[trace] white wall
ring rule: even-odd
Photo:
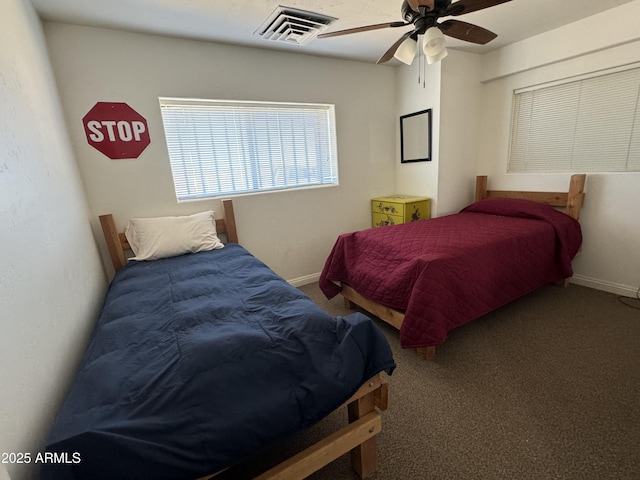
[[[395,75],[392,67],[288,53],[48,22],[45,31],[71,137],[87,189],[92,215],[113,213],[120,228],[129,217],[182,214],[219,207],[218,201],[203,201],[177,204],[175,197],[158,100],[162,96],[331,103],[336,105],[340,185],[336,187],[264,194],[234,198],[240,242],[283,277],[298,284],[318,277],[338,233],[370,227],[370,198],[393,190],[395,175],[393,160],[395,156]],[[125,101],[147,119],[152,143],[138,159],[112,161],[87,144],[81,119],[97,101]]]
[[[70,382],[103,298],[105,282],[99,255],[89,226],[86,200],[62,115],[40,23],[28,0],[3,0],[0,21],[0,228],[0,376],[2,384],[0,398],[0,452],[29,452],[34,456],[39,451]],[[36,465],[4,465],[15,480],[30,478],[35,474]]]
[[[480,153],[478,160],[478,174],[489,174],[489,188],[512,189],[567,190],[570,174],[506,174],[513,90],[519,88],[640,61],[640,32],[634,19],[640,18],[640,1],[635,1],[587,19],[490,53],[483,57],[483,78]],[[640,216],[637,209],[640,204],[640,173],[602,173],[587,175],[585,206],[581,218],[584,237],[582,250],[573,262],[575,274],[573,282],[620,294],[633,295],[640,284]]]
[[[396,170],[396,187],[397,193],[427,196],[431,198],[431,213],[433,217],[456,212],[473,200],[479,143],[479,132],[478,123],[481,101],[481,56],[474,54],[452,50],[443,61],[427,66],[417,60],[411,67],[399,67],[396,74],[398,79],[398,116],[429,108],[433,109],[432,144],[432,161],[403,164],[399,163],[399,150]],[[426,74],[426,82],[416,82]]]
[[[440,152],[438,175],[438,216],[457,212],[474,200],[475,183],[480,135],[479,125],[481,116],[481,85],[479,81],[481,72],[481,56],[474,54],[452,50],[442,62],[441,101]]]
[[[534,69],[543,66],[564,62],[571,59],[579,59],[583,56],[602,51],[606,52],[609,48],[626,44],[639,39],[640,33],[637,20],[640,9],[640,0],[630,2],[565,26],[491,52],[483,56],[482,64],[482,81],[485,82],[505,76]]]
[[[386,194],[398,194],[424,196],[431,198],[431,215],[435,217],[438,207],[438,171],[440,154],[441,84],[441,63],[426,66],[423,58],[421,63],[417,58],[411,66],[401,66],[396,68],[397,88],[396,96],[397,106],[396,126],[397,144],[395,155],[396,175],[395,190]],[[400,157],[399,117],[408,114],[431,108],[432,110],[432,160],[427,162],[419,162],[400,164]]]

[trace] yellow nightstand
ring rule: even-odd
[[[430,199],[426,197],[422,197],[406,195],[395,195],[391,196],[372,198],[372,223],[373,227],[406,223],[417,220],[430,218]]]

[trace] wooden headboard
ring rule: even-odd
[[[549,205],[555,207],[563,208],[567,214],[578,220],[584,200],[584,187],[586,178],[586,174],[575,174],[571,176],[568,192],[538,192],[487,190],[487,176],[478,176],[476,179],[476,191],[475,200],[477,201],[489,198],[511,198],[528,199]]]
[[[99,217],[102,229],[108,249],[112,263],[116,272],[126,264],[127,260],[124,251],[130,249],[128,242],[124,233],[118,233],[112,214],[106,214]],[[238,243],[238,238],[232,201],[231,199],[222,200],[223,212],[223,219],[216,219],[216,232],[226,234],[228,243]]]

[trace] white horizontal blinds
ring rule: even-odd
[[[640,69],[635,68],[517,92],[514,96],[514,111],[512,125],[509,166],[509,172],[561,172],[636,171],[640,169],[640,115],[639,111],[640,79]]]
[[[569,171],[571,166],[573,138],[579,93],[573,84],[568,84],[548,89],[529,91],[515,96],[520,98],[521,110],[516,113],[514,132],[519,132],[518,136],[512,134],[512,148],[510,162],[510,171]]]
[[[530,119],[532,112],[534,96],[531,91],[526,93],[514,95],[513,100],[513,114],[511,130],[510,152],[509,157],[509,171],[524,171],[526,161],[528,157],[528,153],[531,125]]]
[[[638,86],[638,90],[636,94],[636,102],[633,125],[629,147],[629,152],[626,165],[626,171],[640,171],[640,86]]]
[[[333,106],[313,104],[285,104],[171,99],[161,98],[160,102],[177,198],[181,200],[194,198],[338,183]]]
[[[582,82],[582,99],[576,130],[574,156],[580,158],[584,157],[589,171],[626,171],[628,163],[638,101],[638,95],[640,87],[640,68],[594,78]]]

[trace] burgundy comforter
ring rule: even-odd
[[[491,199],[473,203],[456,214],[394,226],[383,227],[341,235],[337,240],[327,260],[320,278],[320,287],[329,299],[340,293],[339,283],[346,283],[368,299],[406,313],[400,332],[401,345],[405,348],[435,346],[444,342],[448,332],[548,283],[570,277],[572,273],[571,261],[579,249],[582,241],[580,225],[575,219],[548,206],[527,200]]]

